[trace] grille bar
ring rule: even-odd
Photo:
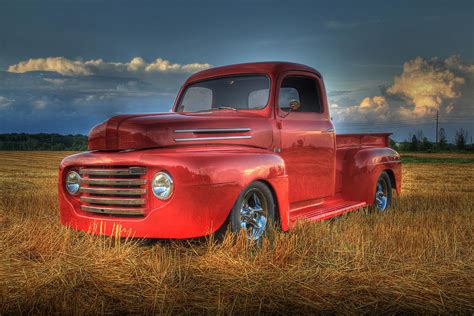
[[[82,178],[81,181],[82,184],[100,185],[105,186],[109,185],[118,186],[142,185],[146,184],[146,179],[100,179]]]
[[[110,205],[143,205],[146,203],[146,199],[138,198],[125,198],[97,197],[93,197],[83,196],[79,199],[83,202],[95,204]]]
[[[103,214],[124,215],[143,215],[145,211],[145,209],[141,208],[117,208],[102,207],[94,206],[86,206],[84,205],[80,208],[84,211],[98,213]]]
[[[108,188],[86,187],[81,187],[80,192],[93,194],[110,195],[142,195],[146,193],[146,189],[136,189]]]
[[[132,167],[128,168],[106,169],[96,169],[82,168],[80,169],[80,173],[81,175],[114,176],[124,176],[139,175],[143,175],[146,173],[146,169],[141,167]]]

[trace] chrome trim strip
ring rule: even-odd
[[[141,167],[130,167],[132,168],[124,169],[101,169],[85,168],[81,168],[79,173],[82,175],[86,174],[89,175],[117,175],[121,176],[130,175],[143,175],[146,173],[146,169]]]
[[[110,188],[106,188],[86,187],[82,187],[81,189],[80,187],[80,192],[85,193],[97,194],[110,195],[141,195],[146,194],[146,189],[132,189]]]
[[[208,129],[190,129],[176,130],[173,132],[178,133],[223,133],[242,132],[247,132],[251,131],[251,128],[212,128]]]
[[[99,179],[85,178],[81,178],[81,183],[85,184],[100,185],[115,185],[119,186],[121,185],[125,186],[130,185],[142,185],[146,184],[146,179]]]
[[[175,140],[176,142],[195,141],[202,141],[221,140],[226,140],[245,139],[249,139],[253,137],[251,136],[223,136],[219,137],[204,137],[184,138],[176,138]]]
[[[96,204],[111,205],[143,205],[147,202],[146,201],[145,199],[128,199],[110,198],[86,197],[82,196],[80,199],[82,203],[83,202]]]
[[[98,207],[84,206],[84,205],[80,208],[84,211],[97,213],[104,214],[128,215],[144,215],[145,211],[144,209],[140,208],[116,208]]]

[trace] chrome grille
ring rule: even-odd
[[[143,216],[145,212],[147,191],[146,186],[146,168],[142,167],[127,166],[82,167],[79,172],[82,178],[80,192],[81,209],[86,212],[90,212],[104,214],[126,216]]]

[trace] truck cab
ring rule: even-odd
[[[400,156],[388,146],[389,133],[337,135],[331,119],[323,79],[319,72],[304,65],[282,62],[262,62],[212,68],[192,75],[181,88],[171,111],[167,113],[116,116],[94,127],[89,134],[89,151],[65,158],[61,164],[59,179],[59,191],[61,222],[69,227],[100,234],[155,238],[192,238],[230,229],[235,232],[242,230],[250,240],[262,239],[271,224],[287,231],[300,220],[322,220],[368,206],[383,212],[390,206],[393,191],[400,192],[401,179]]]

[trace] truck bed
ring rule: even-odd
[[[345,148],[362,147],[389,147],[389,137],[392,133],[361,133],[359,134],[336,134],[336,143],[337,149]]]

